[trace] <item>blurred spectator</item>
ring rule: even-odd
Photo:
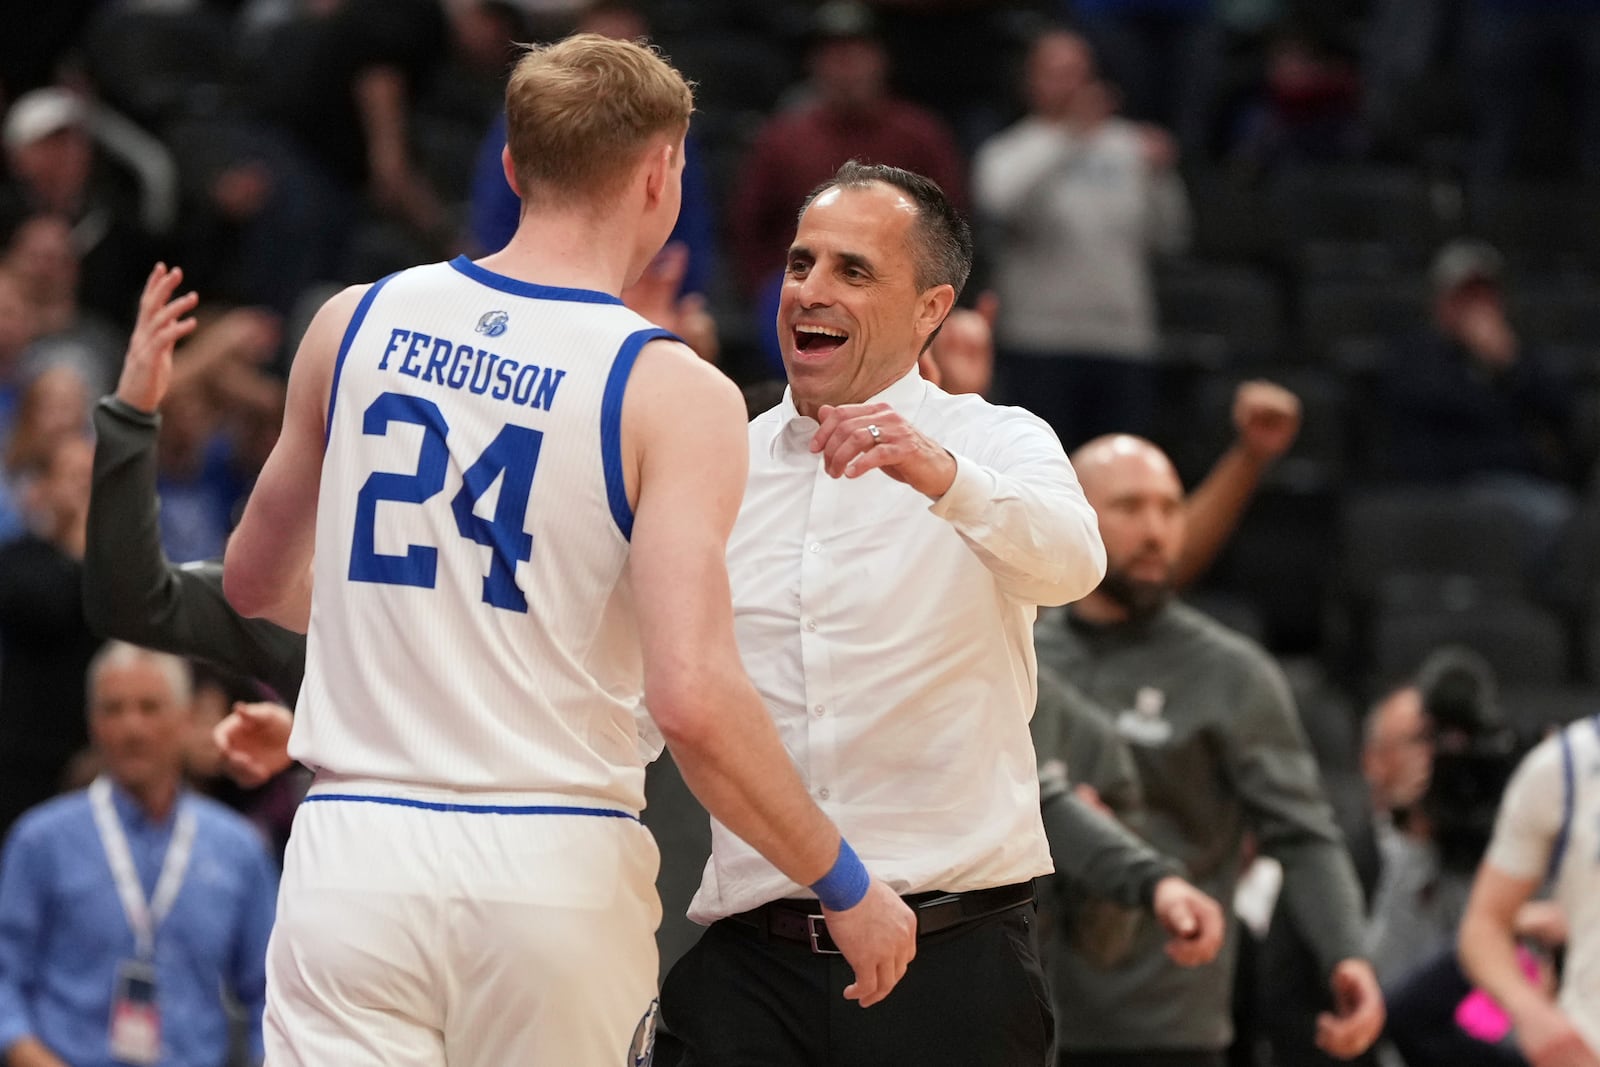
[[[78,435],[58,441],[38,469],[28,472],[24,498],[32,530],[0,548],[0,723],[0,827],[8,827],[21,812],[57,792],[64,767],[86,738],[82,714],[84,670],[99,644],[85,622],[81,600],[81,572],[93,445]]]
[[[1149,433],[1154,417],[1159,337],[1150,266],[1151,254],[1181,252],[1189,236],[1188,205],[1176,167],[1176,147],[1166,132],[1115,117],[1114,95],[1095,76],[1093,56],[1083,37],[1053,29],[1035,40],[1026,71],[1030,114],[981,148],[973,174],[980,219],[987,225],[999,307],[1000,374],[1008,396],[1048,420],[1069,447],[1106,432]]]
[[[265,988],[264,958],[275,908],[277,874],[256,832],[239,816],[182,788],[182,758],[191,698],[187,668],[177,657],[115,643],[95,658],[87,678],[89,728],[106,770],[88,789],[55,799],[30,811],[9,835],[0,864],[0,1044],[10,1064],[32,1067],[111,1067],[115,1064],[223,1064],[228,1055],[230,1025],[227,1001],[238,1001],[246,1009],[251,1053],[259,1063]]]
[[[126,166],[119,167],[94,137],[89,106],[71,90],[53,87],[31,91],[11,105],[4,118],[3,139],[12,182],[6,196],[27,213],[56,215],[68,225],[79,269],[83,304],[118,324],[130,321],[144,263],[153,258],[157,236],[149,227],[152,222],[170,221],[170,208],[145,211],[137,178]],[[135,130],[130,136],[140,140],[141,150],[163,157],[156,165],[170,182],[171,162],[157,144]]]
[[[1119,435],[1089,443],[1072,456],[1087,498],[1096,509],[1107,552],[1107,580],[1068,610],[1046,614],[1034,628],[1040,661],[1076,682],[1130,745],[1144,787],[1147,810],[1143,834],[1153,846],[1184,863],[1198,884],[1220,900],[1231,900],[1242,861],[1246,829],[1284,869],[1284,892],[1294,923],[1309,942],[1333,997],[1334,1009],[1317,1020],[1318,1043],[1332,1054],[1348,1057],[1368,1048],[1382,1026],[1383,1008],[1375,978],[1360,952],[1360,890],[1322,790],[1284,678],[1260,648],[1172,599],[1184,532],[1182,489],[1171,463],[1153,444]],[[1181,972],[1163,960],[1147,926],[1138,931],[1126,960],[1105,970],[1065,954],[1057,963],[1061,983],[1074,994],[1061,1000],[1062,1065],[1158,1063],[1219,1066],[1232,1038],[1228,1008],[1240,935],[1231,931],[1217,970]]]
[[[1464,969],[1505,1010],[1516,1045],[1534,1067],[1600,1067],[1600,990],[1595,986],[1600,936],[1600,888],[1595,881],[1600,822],[1600,717],[1588,717],[1545,740],[1523,759],[1504,795],[1489,850],[1478,871],[1459,933],[1459,954]],[[1536,980],[1530,981],[1517,942],[1549,948],[1528,924],[1529,900],[1547,881],[1553,885],[1554,901],[1565,918],[1565,961],[1558,995]]]
[[[1410,690],[1400,689],[1381,710],[1389,720],[1377,722],[1368,736],[1385,734],[1402,745],[1392,763],[1363,759],[1370,777],[1375,769],[1391,803],[1416,795],[1409,805],[1392,809],[1393,831],[1380,832],[1380,872],[1373,895],[1367,937],[1368,951],[1386,988],[1401,981],[1413,970],[1450,949],[1466,903],[1472,875],[1488,843],[1495,807],[1515,762],[1514,740],[1501,721],[1492,669],[1480,656],[1464,648],[1444,647],[1431,654],[1419,669],[1413,701]]]
[[[1471,162],[1472,178],[1486,185],[1521,167],[1527,131],[1542,126],[1535,120],[1546,94],[1565,89],[1568,117],[1560,127],[1567,137],[1562,158],[1553,162],[1564,171],[1576,166],[1588,178],[1600,178],[1600,3],[1595,0],[1475,0],[1465,6],[1464,88],[1473,104],[1478,126]]]
[[[23,371],[23,355],[33,337],[33,317],[24,293],[13,272],[0,267],[0,448],[8,448],[22,395]],[[24,519],[12,473],[7,467],[0,467],[0,544],[23,533]]]
[[[953,307],[927,353],[936,368],[936,383],[947,392],[954,394],[968,393],[988,397],[993,383],[995,356],[993,330],[999,310],[999,299],[993,291],[986,290],[979,295],[973,308]]]
[[[1573,514],[1574,502],[1568,483],[1578,472],[1573,393],[1558,377],[1539,348],[1518,335],[1507,315],[1503,259],[1496,249],[1480,241],[1462,239],[1443,246],[1432,263],[1433,321],[1426,333],[1397,342],[1381,367],[1377,393],[1388,442],[1384,457],[1395,480],[1458,487],[1478,495],[1512,501],[1554,539]],[[1539,556],[1549,543],[1530,546],[1530,559]]]
[[[506,175],[502,159],[506,143],[506,115],[500,107],[480,146],[472,182],[470,210],[470,233],[478,255],[503,249],[516,229],[522,202]],[[685,141],[681,209],[668,243],[681,244],[687,251],[679,294],[708,292],[715,267],[715,219],[700,144],[692,129]],[[575,32],[591,32],[618,39],[637,40],[651,37],[651,28],[642,11],[629,3],[598,2],[581,16]]]
[[[1212,11],[1213,0],[1064,0],[1070,18],[1082,28],[1103,61],[1108,78],[1124,90],[1129,114],[1136,120],[1157,123],[1176,131],[1185,151],[1198,154],[1205,149],[1221,55],[1221,35]]]
[[[24,358],[29,367],[60,361],[71,361],[95,390],[109,383],[120,342],[119,328],[99,312],[81,302],[81,263],[68,222],[57,214],[34,214],[22,218],[5,236],[0,266],[11,272],[21,285],[32,319],[33,338]]]
[[[1424,711],[1421,690],[1409,683],[1395,688],[1379,699],[1366,717],[1361,755],[1362,772],[1369,788],[1374,822],[1380,842],[1387,840],[1414,809],[1426,790],[1431,775],[1432,755],[1432,730]]]
[[[282,419],[283,382],[263,370],[279,345],[280,327],[275,316],[255,308],[224,311],[197,331],[175,360],[171,395],[166,400],[160,435],[160,467],[158,485],[162,539],[169,558],[180,563],[219,557],[236,517],[235,513],[264,458],[260,427],[275,428]]]
[[[898,166],[924,175],[937,182],[960,211],[967,205],[966,164],[949,129],[932,113],[890,95],[889,58],[870,11],[847,0],[833,0],[816,10],[808,52],[809,76],[803,102],[769,119],[756,136],[733,189],[729,211],[729,238],[740,291],[756,302],[756,324],[770,372],[780,373],[775,328],[777,298],[797,205],[847,159]]]
[[[57,444],[64,438],[85,433],[87,426],[87,385],[76,367],[66,362],[47,365],[32,377],[19,405],[0,455],[0,543],[20,535],[27,525],[23,497],[28,476],[44,467]]]
[[[1338,161],[1354,158],[1362,149],[1365,132],[1361,124],[1361,80],[1355,61],[1307,33],[1289,29],[1274,36],[1267,47],[1265,79],[1257,103],[1247,111],[1234,156],[1255,168],[1265,170],[1285,163]]]

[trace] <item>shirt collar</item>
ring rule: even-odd
[[[110,793],[114,808],[121,822],[126,826],[137,828],[167,829],[173,826],[179,808],[185,801],[188,791],[186,786],[180,784],[174,803],[166,818],[158,821],[151,818],[135,798],[117,782],[108,775],[107,779],[111,785]]]
[[[769,443],[769,454],[775,458],[781,455],[808,452],[811,440],[819,425],[815,419],[800,415],[793,398],[792,387],[786,387],[783,398],[774,410],[776,414],[773,438]],[[921,375],[918,365],[914,364],[904,376],[867,399],[865,403],[886,403],[908,421],[913,421],[927,395],[929,384]]]

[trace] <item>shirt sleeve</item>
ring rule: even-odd
[[[1273,664],[1263,662],[1241,676],[1232,727],[1224,733],[1228,771],[1245,805],[1264,852],[1281,862],[1284,872],[1283,898],[1290,917],[1327,975],[1343,959],[1362,956],[1362,895],[1352,862],[1322,788],[1316,764],[1295,712],[1287,682]]]
[[[1524,757],[1504,792],[1490,843],[1485,854],[1486,861],[1505,874],[1518,878],[1543,878],[1547,871],[1555,841],[1562,822],[1566,784],[1562,763],[1561,737],[1547,738]]]
[[[234,994],[247,1013],[249,1039],[254,1062],[259,1063],[264,1059],[263,1022],[266,989],[265,956],[275,916],[278,885],[278,871],[262,843],[252,836],[247,859],[247,892],[242,901],[237,926],[232,980]]]
[[[156,487],[156,446],[159,418],[133,409],[113,396],[103,399],[93,412],[97,437],[83,574],[83,609],[92,629],[98,634],[181,655],[199,657],[271,684],[285,703],[293,706],[303,668],[304,643],[301,637],[265,621],[244,619],[229,606],[222,591],[220,567],[214,565],[174,566],[166,557],[160,541]]]
[[[977,154],[973,172],[973,197],[978,213],[991,222],[1002,224],[1010,223],[1027,214],[1040,189],[1046,186],[1048,179],[1066,167],[1079,151],[1074,141],[1065,135],[1058,138],[1024,135],[1019,130],[984,144]]]
[[[1058,879],[1072,889],[1128,907],[1149,907],[1155,885],[1165,876],[1182,874],[1178,864],[1157,852],[1126,828],[1069,793],[1044,801],[1042,815]]]
[[[49,859],[40,846],[40,842],[25,823],[13,832],[0,857],[0,1059],[18,1041],[35,1033],[29,1001],[35,974],[41,955]]]
[[[1106,561],[1095,512],[1087,502],[1074,471],[1053,431],[1038,417],[1016,408],[995,408],[999,419],[984,428],[984,442],[974,442],[971,456],[950,449],[958,470],[950,487],[930,510],[950,523],[992,573],[1003,591],[1017,600],[1038,605],[1058,605],[1075,601],[1094,589],[1104,576]]]

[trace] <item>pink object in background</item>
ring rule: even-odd
[[[1495,1000],[1482,990],[1475,990],[1458,1004],[1454,1017],[1456,1024],[1466,1033],[1476,1039],[1488,1043],[1497,1043],[1505,1039],[1511,1031],[1511,1021]],[[1540,977],[1539,961],[1528,949],[1518,947],[1517,954],[1523,971],[1531,984],[1538,985]]]

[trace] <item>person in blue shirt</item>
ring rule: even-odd
[[[190,681],[182,659],[114,641],[96,655],[88,671],[90,735],[105,770],[90,788],[52,799],[28,812],[14,827],[0,856],[0,1051],[9,1067],[216,1067],[230,1056],[230,1021],[225,996],[241,1004],[248,1018],[248,1044],[257,1062],[261,1059],[266,949],[274,915],[278,874],[259,835],[241,816],[183,787],[183,747],[190,724]]]

